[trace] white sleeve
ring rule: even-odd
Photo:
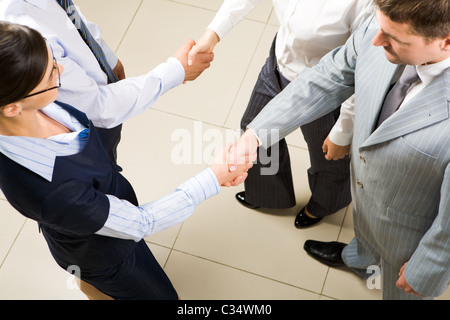
[[[179,186],[174,192],[157,200],[140,206],[136,206],[124,200],[119,199],[115,196],[107,195],[110,202],[110,209],[109,216],[103,228],[96,233],[99,235],[138,241],[145,237],[176,225],[187,219],[194,211],[195,207],[203,201],[219,193],[220,187],[217,179],[211,169],[208,168]]]
[[[256,7],[260,0],[225,0],[212,21],[208,27],[216,32],[220,39],[223,39],[232,29],[235,26],[243,19]]]
[[[352,96],[341,105],[340,116],[336,122],[336,123],[330,132],[329,135],[330,140],[335,144],[341,146],[346,146],[351,144],[353,136],[354,122],[354,96]]]

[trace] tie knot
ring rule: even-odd
[[[411,65],[407,65],[404,70],[399,80],[399,82],[406,84],[411,84],[419,79],[419,77],[417,73],[416,67]]]

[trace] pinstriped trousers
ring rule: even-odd
[[[308,171],[309,183],[312,195],[307,205],[308,211],[316,217],[322,217],[332,214],[349,205],[351,201],[350,188],[350,161],[349,157],[336,161],[326,161],[322,149],[323,142],[331,130],[340,114],[340,110],[339,109],[311,123],[300,127],[307,143],[310,157],[311,166]],[[289,153],[285,138],[266,151],[270,160],[272,150],[279,149],[279,168],[276,174],[268,175],[261,174],[261,169],[273,165],[272,163],[266,164],[259,157],[253,168],[249,171],[249,175],[245,182],[245,189],[246,201],[258,207],[279,209],[292,207],[296,205]],[[275,96],[281,92],[289,83],[278,71],[275,53],[275,39],[268,58],[259,75],[246,110],[241,120],[241,129],[245,130],[247,126]]]
[[[431,300],[434,298],[417,296],[406,292],[396,287],[396,283],[399,277],[398,274],[403,264],[394,265],[379,256],[375,249],[371,248],[369,244],[360,241],[356,238],[353,238],[351,242],[345,247],[342,253],[342,258],[345,264],[363,278],[367,278],[367,271],[370,266],[379,266],[381,270],[382,287],[376,289],[382,289],[382,296],[383,300]]]

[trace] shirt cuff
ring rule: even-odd
[[[228,20],[224,20],[216,18],[209,24],[208,28],[211,29],[216,32],[216,33],[219,37],[220,40],[222,40],[233,28],[232,22]]]
[[[195,207],[202,202],[219,193],[220,191],[220,186],[218,181],[212,170],[208,168],[190,179],[178,187],[178,190],[181,190],[187,193],[191,198]]]
[[[347,133],[341,132],[337,126],[334,126],[330,132],[329,135],[330,141],[339,146],[346,146],[351,144],[352,142],[353,136],[353,132]]]
[[[180,62],[175,57],[170,57],[166,62],[159,65],[151,71],[151,74],[161,79],[163,88],[161,95],[173,88],[183,83],[185,76],[185,72],[184,68]]]

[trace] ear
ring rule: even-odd
[[[0,109],[3,116],[9,118],[15,117],[19,115],[21,115],[22,109],[22,108],[19,104],[13,103],[5,106]]]
[[[448,36],[444,38],[442,43],[441,44],[441,49],[444,51],[450,51],[450,34],[448,35],[446,35]]]

